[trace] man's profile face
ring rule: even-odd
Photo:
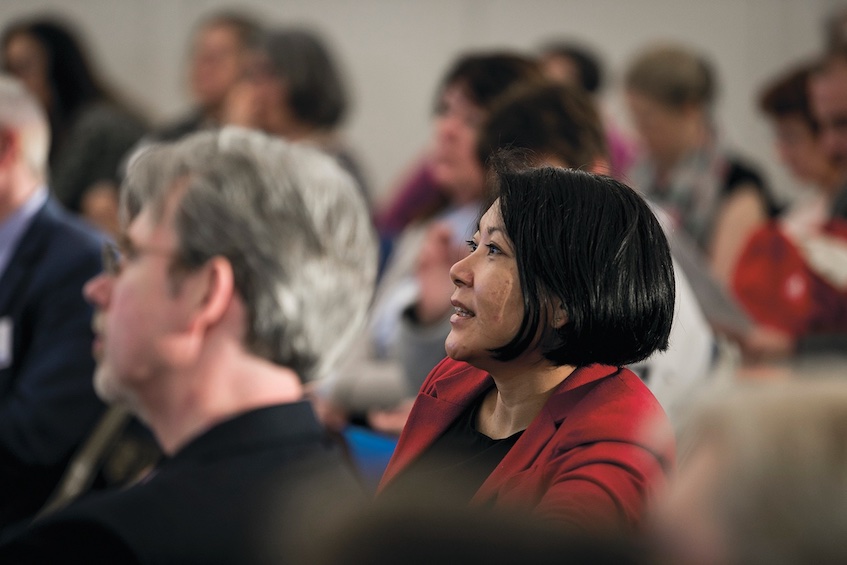
[[[104,401],[129,404],[132,408],[138,392],[151,386],[174,369],[180,355],[180,345],[185,339],[184,301],[178,288],[174,287],[170,272],[177,246],[177,237],[172,226],[170,211],[159,221],[155,220],[149,209],[145,208],[131,223],[119,242],[122,256],[119,274],[102,274],[88,282],[83,293],[96,309],[94,328],[96,335],[94,350],[98,365],[94,378],[95,390]]]
[[[828,157],[840,170],[843,177],[847,179],[847,59],[832,63],[824,73],[811,79],[809,87],[810,96],[813,111],[820,124],[820,135],[821,147]]]

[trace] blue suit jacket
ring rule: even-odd
[[[0,323],[11,328],[0,347],[12,353],[0,362],[0,527],[33,514],[43,503],[54,487],[71,454],[92,427],[104,407],[93,392],[92,377],[94,362],[91,351],[93,336],[91,325],[92,309],[82,297],[83,284],[101,271],[100,247],[104,239],[98,232],[67,212],[51,197],[38,212],[22,237],[0,281]]]

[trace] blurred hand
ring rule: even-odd
[[[226,125],[232,125],[256,129],[261,129],[260,116],[260,94],[259,89],[253,81],[243,80],[229,91],[226,98],[222,114],[222,123]]]
[[[416,275],[420,290],[419,298],[415,308],[416,317],[420,323],[425,325],[435,323],[447,315],[451,308],[450,299],[455,287],[450,277],[449,271],[453,264],[464,257],[468,251],[464,246],[456,246],[453,242],[453,235],[451,227],[445,223],[436,223],[427,230],[418,260]]]
[[[396,408],[385,410],[372,410],[368,412],[367,418],[369,426],[376,431],[399,436],[405,425],[414,403],[414,399],[403,400]]]
[[[777,329],[766,326],[757,326],[741,340],[741,346],[746,357],[750,360],[756,361],[761,360],[773,360],[786,358],[793,354],[795,345],[795,340],[791,335]]]

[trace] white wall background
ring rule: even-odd
[[[837,0],[257,0],[237,3],[211,0],[0,0],[0,24],[33,13],[55,12],[72,20],[86,35],[88,46],[102,75],[160,122],[187,108],[183,76],[188,37],[195,20],[217,7],[236,6],[250,9],[269,23],[304,23],[315,28],[328,38],[346,71],[355,104],[347,125],[347,137],[362,159],[377,194],[384,195],[391,182],[427,142],[432,96],[440,77],[457,54],[468,49],[504,47],[531,50],[550,37],[570,37],[586,41],[605,59],[608,77],[607,106],[620,121],[625,119],[614,81],[635,51],[654,39],[673,39],[687,42],[711,56],[720,74],[722,93],[716,113],[728,143],[761,164],[775,186],[785,192],[792,184],[773,156],[767,125],[755,108],[755,96],[763,83],[789,64],[819,52],[824,17],[845,3]]]

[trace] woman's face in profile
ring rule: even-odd
[[[490,349],[501,347],[510,342],[520,327],[524,314],[523,298],[513,245],[505,230],[500,213],[499,200],[492,205],[481,219],[478,232],[474,234],[469,255],[452,266],[450,274],[456,288],[452,296],[454,312],[450,319],[451,330],[445,343],[446,352],[451,358],[468,362],[482,368],[491,357]]]
[[[441,96],[434,125],[434,144],[431,157],[432,172],[436,182],[446,190],[451,200],[458,204],[468,203],[478,199],[482,195],[484,183],[484,172],[476,157],[476,147],[479,129],[485,117],[484,110],[470,101],[460,86],[454,85],[446,87]]]

